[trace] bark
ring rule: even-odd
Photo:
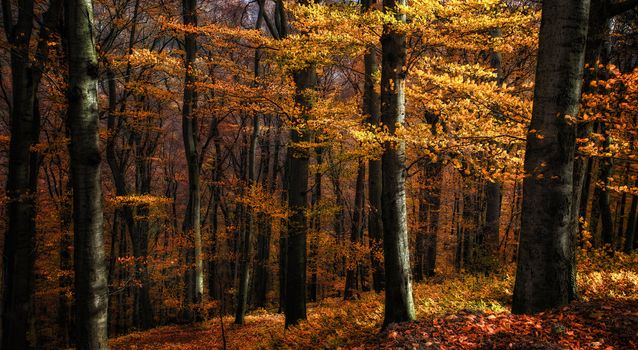
[[[215,118],[211,125],[211,132],[215,149],[214,164],[212,171],[213,184],[211,186],[212,205],[211,216],[211,239],[210,256],[208,276],[208,289],[209,297],[214,300],[221,300],[223,292],[220,281],[223,275],[222,268],[224,264],[218,259],[218,254],[222,241],[217,234],[219,226],[218,213],[220,205],[221,193],[221,185],[223,160],[221,148],[221,144],[219,134],[219,120]]]
[[[633,195],[629,212],[629,217],[626,232],[625,230],[624,252],[627,253],[631,253],[636,247],[636,229],[638,217],[637,218],[638,206],[638,196]],[[638,179],[634,185],[634,186],[638,186]]]
[[[93,30],[93,9],[91,0],[70,0],[65,2],[66,32],[68,43],[68,119],[70,134],[71,173],[73,188],[74,254],[75,280],[76,344],[77,349],[108,349],[107,332],[108,289],[103,240],[102,196],[100,184],[100,165],[98,105],[97,91],[98,65]]]
[[[502,195],[502,186],[500,182],[496,181],[487,181],[484,187],[486,197],[485,208],[485,224],[482,230],[484,240],[481,253],[487,258],[491,260],[496,260],[498,252],[501,207]],[[496,81],[499,86],[503,85],[504,79],[502,64],[502,57],[500,53],[492,50],[490,53],[490,67],[495,70],[497,74]],[[497,29],[492,32],[492,37],[502,37],[501,30]],[[498,121],[502,119],[502,115],[496,114],[495,117]]]
[[[381,159],[371,159],[368,163],[368,227],[369,239],[371,250],[371,261],[373,284],[373,289],[378,293],[382,291],[385,285],[383,265],[377,257],[381,249],[383,237],[383,227],[381,211],[382,181]],[[364,56],[364,91],[363,100],[364,112],[367,116],[367,122],[371,128],[375,128],[379,126],[380,118],[380,103],[379,96],[375,88],[375,78],[379,71],[376,52],[376,45],[370,45]],[[363,4],[364,12],[372,6],[373,0],[364,0]]]
[[[365,184],[365,168],[364,164],[361,160],[358,167],[356,180],[354,205],[352,218],[350,243],[354,246],[356,244],[362,243],[363,239],[363,223],[364,217],[363,213],[365,200],[364,196]],[[357,289],[358,283],[357,279],[362,266],[360,262],[353,261],[349,261],[347,265],[348,267],[346,274],[346,281],[344,293],[344,299],[347,300],[355,298],[354,290]]]
[[[237,306],[235,318],[235,324],[244,325],[244,317],[247,307],[250,273],[250,260],[252,253],[253,214],[251,209],[247,206],[246,211],[242,250],[241,255],[239,289],[237,299]],[[246,183],[252,186],[256,185],[255,168],[256,154],[256,150],[259,133],[259,118],[256,114],[253,118],[253,128],[247,156],[248,167]]]
[[[196,38],[194,33],[186,33],[184,39],[185,61],[186,72],[185,76],[182,115],[182,132],[188,170],[188,193],[189,199],[183,229],[192,238],[193,246],[187,253],[187,263],[189,267],[185,275],[185,304],[184,317],[188,322],[200,317],[194,314],[192,308],[202,302],[203,292],[203,271],[200,208],[201,204],[200,181],[200,167],[197,144],[198,127],[197,118],[194,113],[197,97],[194,84],[196,80],[193,70],[193,66],[196,58],[197,46]],[[197,7],[196,0],[182,0],[183,20],[185,25],[197,26]]]
[[[405,160],[405,141],[392,142],[388,141],[384,145],[384,152],[382,158],[382,212],[384,239],[383,243],[386,283],[384,322],[384,328],[393,323],[415,320],[415,313],[413,297],[409,255],[405,182],[406,177]],[[398,126],[404,123],[405,111],[406,41],[406,35],[398,31],[390,25],[386,25],[381,36],[382,54],[381,97],[381,121],[390,134],[394,134]],[[398,5],[407,5],[407,0],[383,0],[384,11],[392,12],[396,11]],[[406,16],[398,13],[397,20],[404,22]]]
[[[425,277],[433,277],[435,274],[437,251],[438,232],[439,222],[440,203],[442,180],[442,166],[438,163],[432,163],[428,165],[427,173],[432,184],[428,189],[426,196],[428,202],[429,222],[426,229],[424,256],[424,273]]]
[[[270,244],[272,232],[272,219],[262,212],[258,217],[258,221],[259,233],[257,237],[257,246],[254,285],[254,303],[256,307],[266,307],[267,295],[270,279],[269,270],[268,266],[270,257]],[[269,180],[273,175],[269,176],[270,144],[271,139],[269,130],[266,136],[261,143],[261,148],[260,165],[262,177],[261,181],[261,185],[264,190],[269,189]]]
[[[470,180],[470,178],[465,178],[464,181],[462,220],[462,240],[461,242],[463,254],[462,253],[463,267],[467,270],[473,270],[477,268],[476,253],[478,235],[476,234],[479,227],[476,220],[478,215],[476,194],[472,192],[475,191],[474,185]]]
[[[306,217],[309,168],[309,156],[308,151],[297,145],[310,141],[309,131],[304,126],[292,128],[290,132],[291,144],[288,149],[287,157],[290,168],[288,175],[288,203],[290,214],[288,221],[286,277],[285,322],[286,326],[295,325],[301,320],[306,319],[306,258],[307,234],[308,226]],[[317,86],[317,79],[314,64],[302,70],[295,73],[294,78],[296,85],[296,94],[295,101],[301,111],[300,122],[307,120],[307,111],[312,108],[312,91]]]
[[[290,214],[288,221],[288,231],[283,243],[286,249],[285,258],[285,296],[284,300],[285,326],[295,325],[301,320],[306,319],[306,254],[308,225],[306,215],[306,210],[308,205],[307,194],[309,171],[309,152],[298,145],[310,141],[310,135],[304,124],[308,117],[307,113],[313,106],[312,92],[317,86],[316,66],[310,63],[308,66],[293,73],[293,79],[296,85],[295,102],[300,111],[298,125],[293,125],[290,131],[290,143],[287,153],[287,184],[288,206]],[[283,2],[282,0],[278,0],[276,8],[280,38],[285,38],[288,33],[288,25]],[[299,4],[309,4],[308,0],[299,0]]]
[[[137,211],[135,216],[140,218],[136,220],[131,236],[133,254],[135,258],[136,278],[140,284],[135,286],[134,295],[134,302],[133,317],[136,328],[142,330],[151,328],[155,325],[154,316],[154,311],[151,303],[150,294],[150,290],[151,280],[148,269],[148,250],[150,229],[149,224],[149,215],[150,213],[148,204],[143,204],[138,206]],[[153,152],[142,148],[138,140],[136,143],[136,165],[137,193],[143,195],[148,195],[151,191],[151,169],[152,163],[150,160]]]
[[[315,215],[312,221],[312,224],[314,232],[310,242],[310,264],[311,276],[309,286],[309,300],[314,302],[317,301],[318,283],[317,267],[318,236],[321,230],[321,214],[315,209],[314,212]],[[315,175],[314,191],[311,199],[313,208],[318,208],[317,207],[320,203],[322,195],[322,178],[321,167],[323,163],[323,149],[319,146],[316,150],[316,164],[318,169]]]
[[[617,214],[616,212],[617,217],[616,221],[618,226],[616,232],[614,232],[614,250],[621,251],[623,250],[622,242],[625,220],[626,216],[625,211],[626,213],[627,192],[623,192],[619,201],[619,209],[617,206]],[[629,185],[628,181],[624,181],[626,185]]]
[[[572,225],[573,175],[576,128],[565,116],[577,116],[581,87],[589,5],[589,0],[576,0],[562,1],[550,0],[543,3],[533,112],[530,129],[537,132],[529,132],[526,149],[525,170],[527,175],[524,180],[521,230],[518,263],[512,309],[513,313],[533,313],[567,304],[571,299],[570,284],[574,270],[573,250],[575,245]],[[537,133],[542,133],[542,138],[538,137]]]

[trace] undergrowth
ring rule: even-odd
[[[329,298],[308,306],[309,319],[284,331],[282,315],[259,311],[249,314],[246,326],[233,326],[231,317],[224,318],[228,349],[330,349],[351,347],[364,343],[378,334],[383,320],[383,294],[365,292],[357,301],[345,301],[335,298]],[[509,314],[515,271],[512,265],[498,273],[487,276],[463,274],[440,276],[414,286],[414,295],[417,317],[421,320],[429,320],[449,314],[464,312],[480,311],[492,314]],[[580,252],[578,258],[579,264],[578,283],[580,295],[583,301],[611,298],[617,299],[638,300],[638,255],[610,254],[602,250],[586,253]],[[192,327],[172,326],[164,327],[115,339],[112,343],[113,349],[141,349],[145,348],[186,349],[202,349],[221,348],[222,344],[219,320],[209,320],[195,331]],[[151,346],[153,338],[165,340],[161,345]],[[169,332],[171,337],[160,337]],[[184,336],[192,340],[185,341]]]

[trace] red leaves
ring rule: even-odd
[[[493,314],[466,310],[429,321],[415,322],[393,327],[387,331],[386,336],[368,344],[365,348],[393,349],[397,348],[410,349],[599,349],[638,349],[635,337],[638,332],[638,303],[634,300],[622,300],[606,299],[589,302],[578,302],[558,310],[546,312],[531,316],[527,315],[513,315],[506,313]]]

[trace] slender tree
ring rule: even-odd
[[[187,253],[187,262],[190,266],[185,274],[186,308],[184,316],[185,320],[192,320],[195,315],[190,308],[201,303],[203,295],[203,271],[200,208],[201,209],[200,175],[200,158],[198,154],[198,122],[194,111],[197,101],[195,86],[196,79],[194,70],[197,48],[196,34],[191,32],[187,31],[184,38],[185,62],[186,71],[185,75],[182,114],[182,131],[188,171],[188,204],[183,226],[183,230],[192,237],[193,247]],[[197,0],[182,0],[182,7],[183,23],[188,26],[197,26]]]
[[[576,128],[570,116],[577,116],[583,72],[583,66],[589,7],[589,0],[570,0],[564,1],[548,0],[543,2],[533,112],[527,139],[525,166],[526,177],[523,186],[522,218],[517,272],[512,310],[516,313],[533,313],[567,304],[571,300],[570,282],[574,268],[573,252],[575,243],[571,222],[573,193],[573,174]]]
[[[392,323],[415,320],[415,312],[413,300],[408,241],[407,215],[405,185],[406,174],[405,163],[405,141],[385,141],[382,159],[382,212],[384,239],[383,241],[386,285],[384,327]],[[381,94],[381,120],[384,126],[391,135],[405,122],[405,96],[404,92],[406,72],[406,34],[398,30],[390,24],[385,24],[381,38],[382,52]],[[398,5],[407,6],[407,0],[383,0],[384,12],[395,13],[398,21],[405,22],[407,16],[398,12]]]
[[[69,0],[65,2],[66,30],[68,50],[68,120],[70,135],[71,172],[73,188],[74,255],[75,281],[76,347],[84,350],[107,349],[107,306],[108,300],[107,275],[103,242],[103,229],[102,196],[100,182],[100,165],[98,105],[97,90],[98,66],[93,29],[93,9],[91,0]]]
[[[368,218],[368,226],[369,240],[371,247],[371,258],[373,285],[373,289],[377,292],[384,290],[384,276],[383,265],[379,260],[376,254],[382,243],[383,237],[383,227],[381,209],[382,185],[381,159],[371,159],[368,163],[368,203],[369,207]],[[367,50],[364,56],[364,81],[363,110],[367,117],[367,122],[371,128],[379,127],[380,118],[380,100],[375,88],[376,77],[379,71],[376,45],[370,45]],[[368,11],[374,2],[374,0],[362,0],[363,11]]]

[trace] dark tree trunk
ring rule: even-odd
[[[439,223],[440,202],[442,181],[442,166],[438,163],[432,163],[427,165],[427,175],[431,182],[426,194],[429,216],[429,221],[426,230],[424,256],[424,273],[425,277],[432,277],[435,275],[437,252],[438,231]]]
[[[66,28],[68,47],[68,120],[70,135],[71,171],[73,190],[74,251],[75,283],[76,343],[77,349],[108,349],[107,332],[108,289],[103,242],[103,229],[102,196],[100,184],[100,163],[97,83],[98,77],[98,66],[93,29],[93,9],[91,0],[70,0],[65,2]]]
[[[461,199],[459,194],[455,193],[454,198],[452,216],[452,230],[456,237],[455,256],[454,263],[455,271],[460,272],[463,267],[463,236],[462,221],[460,218],[460,203]]]
[[[485,206],[485,224],[483,225],[482,232],[484,239],[482,246],[482,254],[487,258],[491,260],[496,260],[498,252],[500,225],[500,221],[502,194],[502,186],[500,182],[496,181],[487,181],[484,186],[484,190],[486,199]],[[496,81],[499,86],[503,85],[504,79],[502,64],[502,57],[500,53],[496,51],[490,51],[490,66],[497,72]],[[493,37],[501,37],[502,33],[498,28],[491,33]],[[502,116],[497,113],[495,119],[502,120]]]
[[[265,307],[267,302],[267,296],[270,279],[269,270],[268,266],[270,257],[270,245],[272,230],[272,219],[265,214],[261,213],[258,217],[258,223],[259,230],[257,238],[257,246],[254,285],[254,303],[256,307]],[[273,174],[269,177],[270,145],[271,139],[269,131],[262,141],[260,146],[261,150],[260,162],[261,180],[261,185],[264,190],[269,190],[269,178],[272,178]],[[275,158],[274,163],[278,162]]]
[[[572,225],[573,175],[576,128],[565,116],[576,116],[578,112],[589,8],[589,0],[572,0],[564,1],[548,0],[543,3],[540,38],[532,119],[526,147],[525,170],[527,175],[524,180],[521,231],[518,264],[512,308],[513,313],[533,313],[567,304],[572,296],[570,289],[574,267],[573,253],[575,242]]]
[[[636,229],[638,217],[637,218],[638,206],[638,196],[633,195],[629,212],[629,217],[626,232],[625,230],[624,253],[631,253],[636,247]],[[638,186],[638,179],[634,185],[634,186]]]
[[[36,344],[30,344],[28,338],[29,321],[33,301],[35,250],[35,204],[40,163],[40,157],[33,147],[39,142],[40,126],[40,113],[36,95],[44,68],[47,61],[49,48],[48,41],[53,28],[59,24],[62,3],[57,0],[52,0],[43,18],[35,54],[33,58],[29,46],[34,24],[34,1],[18,1],[17,22],[13,23],[11,1],[3,0],[2,3],[5,35],[11,47],[10,51],[12,94],[9,155],[6,193],[8,198],[7,212],[8,220],[8,229],[5,235],[2,278],[4,283],[0,287],[2,294],[2,330],[0,336],[3,349],[27,349]]]
[[[362,243],[363,239],[364,202],[365,202],[364,194],[365,188],[365,166],[363,161],[360,161],[358,168],[355,189],[355,195],[354,204],[351,227],[351,234],[350,241],[353,246],[356,244]],[[344,293],[344,300],[352,299],[355,297],[354,290],[357,289],[357,279],[362,266],[360,262],[349,261],[347,265],[348,267],[346,274],[346,283]]]
[[[318,169],[315,175],[314,191],[312,197],[312,204],[315,216],[313,217],[312,224],[314,233],[311,238],[310,245],[310,254],[309,258],[311,275],[310,282],[308,287],[309,291],[309,300],[313,302],[317,302],[318,286],[318,276],[317,272],[318,266],[317,262],[319,233],[321,229],[321,215],[316,209],[320,203],[322,196],[322,177],[321,167],[323,164],[323,151],[321,147],[316,148],[316,164]]]
[[[244,325],[244,317],[247,307],[250,276],[251,257],[253,248],[252,247],[253,215],[252,209],[246,207],[245,223],[241,256],[239,288],[239,292],[237,298],[237,306],[235,318],[235,324]],[[257,143],[259,134],[259,118],[256,114],[253,118],[253,128],[249,146],[247,164],[248,168],[246,185],[256,186],[255,168]],[[258,61],[254,64],[259,65]],[[258,70],[255,74],[258,75]]]
[[[197,119],[194,112],[196,106],[197,96],[194,85],[196,80],[193,70],[196,57],[197,47],[196,34],[187,32],[184,39],[185,61],[186,72],[185,76],[182,115],[182,127],[184,147],[188,168],[188,193],[189,199],[183,227],[184,232],[192,237],[193,248],[189,248],[187,254],[187,263],[189,267],[185,275],[185,301],[184,320],[191,321],[200,316],[194,314],[192,308],[202,302],[203,292],[203,271],[200,208],[201,204],[200,181],[200,167],[197,143],[198,128]],[[183,21],[185,25],[197,26],[197,0],[182,0]]]
[[[218,236],[217,232],[219,227],[218,213],[220,205],[222,185],[221,185],[223,160],[221,146],[221,142],[219,134],[219,120],[215,119],[211,124],[211,133],[213,140],[214,148],[215,152],[212,178],[214,183],[211,186],[211,219],[211,238],[210,255],[208,275],[208,293],[210,298],[214,300],[221,300],[223,291],[221,280],[223,276],[222,270],[223,264],[218,255],[222,241]]]
[[[149,209],[148,204],[142,204],[137,207],[136,217],[141,218],[135,222],[134,228],[131,233],[131,239],[136,268],[136,278],[139,282],[134,291],[134,303],[133,316],[135,327],[142,330],[151,328],[155,325],[154,316],[154,311],[151,303],[150,294],[150,289],[151,281],[148,269],[148,250],[150,229],[149,224]],[[148,195],[151,191],[151,154],[146,154],[137,141],[137,144],[136,164],[137,192],[142,195]]]
[[[463,266],[467,271],[477,267],[475,264],[477,233],[478,225],[476,224],[476,220],[478,213],[476,206],[478,205],[476,198],[474,184],[472,183],[470,178],[465,178],[464,181],[462,220],[462,240],[460,243],[462,246],[463,256],[462,254]]]
[[[384,239],[383,243],[386,285],[384,327],[392,323],[415,320],[415,312],[413,299],[409,252],[405,184],[406,173],[405,164],[405,141],[385,142],[382,160],[382,212]],[[398,31],[390,25],[386,25],[381,36],[382,54],[381,97],[381,121],[390,134],[394,134],[398,125],[404,124],[405,116],[405,96],[404,91],[406,70],[406,34]],[[407,0],[384,0],[383,5],[386,12],[395,12],[398,5],[407,5]],[[405,22],[405,15],[398,14],[397,21]]]
[[[382,248],[383,232],[383,225],[381,211],[382,183],[381,159],[373,159],[368,161],[368,203],[369,207],[368,218],[368,229],[371,252],[371,262],[373,283],[373,289],[378,293],[384,289],[385,283],[383,265],[377,257]],[[367,116],[367,122],[371,129],[378,127],[380,120],[380,100],[375,88],[375,80],[379,70],[377,60],[376,45],[370,45],[364,56],[364,69],[365,69],[363,102],[364,112]],[[374,1],[372,0],[363,0],[364,11],[368,10]]]
[[[306,319],[306,266],[307,226],[306,210],[308,205],[307,194],[309,171],[309,158],[308,151],[299,146],[300,143],[308,142],[310,138],[309,132],[304,128],[291,128],[290,135],[291,144],[288,150],[288,161],[290,168],[288,175],[288,204],[291,215],[288,220],[286,279],[285,320],[286,326],[297,324],[301,320]],[[312,108],[311,90],[315,88],[317,81],[315,67],[312,65],[294,74],[294,78],[296,85],[296,103],[301,110],[301,122],[307,119],[307,111]]]

